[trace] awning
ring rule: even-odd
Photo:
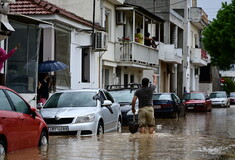
[[[14,29],[10,24],[8,20],[8,19],[7,15],[3,14],[0,14],[1,29],[0,30],[1,32],[12,31],[16,31]]]
[[[0,23],[6,27],[2,27],[1,25],[1,29],[4,30],[7,29],[5,30],[11,31],[15,31],[14,28],[9,24],[11,23],[6,22],[2,22]],[[5,28],[6,29],[4,29],[4,28]]]
[[[36,25],[42,24],[46,24],[54,26],[53,25],[53,24],[49,22],[44,21],[39,19],[24,15],[16,13],[9,13],[8,16],[9,20],[18,21],[19,21],[23,23],[32,24],[38,24]]]

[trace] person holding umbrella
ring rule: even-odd
[[[49,90],[51,86],[52,80],[49,76],[49,74],[47,73],[42,73],[41,75],[41,79],[39,79],[38,86],[38,103],[42,103],[42,105],[44,104],[49,97]]]
[[[135,115],[135,104],[138,97],[139,103],[139,117],[138,119],[139,123],[139,127],[140,133],[145,133],[145,128],[148,127],[149,133],[149,134],[153,134],[154,132],[155,120],[154,115],[154,111],[152,97],[154,92],[156,88],[157,82],[157,76],[155,73],[153,76],[153,84],[149,86],[149,79],[147,78],[143,78],[142,81],[142,87],[136,91],[132,100],[132,111]]]

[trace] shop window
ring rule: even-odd
[[[36,82],[37,74],[37,66],[38,50],[39,42],[37,41],[39,38],[40,29],[35,26],[35,27],[31,26],[27,26],[27,24],[19,23],[15,22],[11,22],[11,24],[15,30],[12,34],[6,41],[8,45],[5,47],[7,51],[8,52],[15,47],[17,43],[21,43],[21,48],[14,53],[12,57],[10,57],[5,65],[6,65],[6,86],[15,90],[20,93],[35,93],[37,84],[36,86],[37,80]]]
[[[60,28],[56,28],[55,31],[55,60],[60,61],[67,65],[67,66],[70,66],[70,32],[66,30],[64,30]],[[60,71],[55,72],[55,79],[56,87],[60,87],[68,89],[70,88],[70,81],[71,77],[70,76],[70,72],[69,67],[67,69]]]

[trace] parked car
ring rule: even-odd
[[[214,91],[216,92],[212,92],[210,95],[210,99],[212,102],[212,107],[218,106],[225,107],[230,107],[230,100],[227,95],[225,91]]]
[[[121,132],[121,122],[122,118],[121,114],[120,105],[115,102],[113,98],[107,90],[101,89],[83,89],[81,90],[70,90],[57,92],[52,95],[41,109],[40,112],[42,116],[48,125],[49,129],[49,133],[75,134],[83,136],[84,135],[99,135],[105,132],[114,131]]]
[[[36,110],[36,108],[31,107],[17,92],[11,89],[4,86],[0,86],[0,103],[1,101],[0,108],[0,155],[5,154],[5,153],[27,148],[45,145],[49,144],[48,143],[48,128],[42,117],[40,115]]]
[[[229,97],[230,99],[230,104],[235,104],[235,92],[231,92]]]
[[[212,103],[207,94],[203,92],[189,92],[191,93],[186,93],[183,98],[182,101],[183,99],[183,104],[184,104],[188,112],[189,111],[211,111],[212,105]]]
[[[161,115],[170,116],[176,118],[177,118],[180,116],[185,116],[186,114],[185,106],[182,103],[181,99],[174,93],[154,93],[153,96],[153,101],[154,113],[156,118]]]
[[[122,125],[128,125],[129,121],[130,120],[126,118],[128,112],[131,111],[132,105],[132,99],[136,90],[141,86],[139,85],[135,85],[131,87],[130,85],[126,87],[123,87],[123,85],[111,85],[107,88],[109,92],[112,95],[115,100],[116,101],[120,104],[122,116]],[[137,99],[136,108],[138,108],[138,101]]]

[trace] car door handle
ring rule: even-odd
[[[5,119],[7,117],[1,117],[1,119]]]

